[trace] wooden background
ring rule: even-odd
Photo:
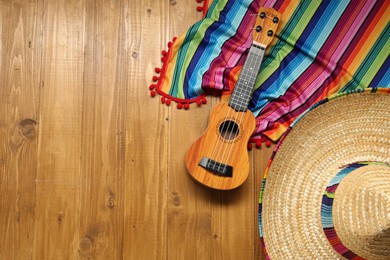
[[[184,31],[202,16],[196,9],[199,4],[193,0],[0,0],[0,243],[0,259],[262,259],[257,226],[257,204],[261,178],[273,148],[264,147],[250,152],[252,169],[249,179],[237,190],[225,192],[213,191],[198,185],[186,173],[184,162],[185,153],[191,144],[206,129],[210,108],[218,102],[218,98],[209,98],[209,103],[201,108],[194,105],[187,111],[160,104],[159,98],[151,98],[148,89],[155,68],[160,66],[161,50],[166,49],[167,42]]]

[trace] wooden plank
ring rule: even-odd
[[[219,191],[214,193],[214,199],[212,202],[212,213],[214,238],[213,243],[213,252],[212,259],[255,259],[254,254],[254,243],[253,238],[255,232],[253,222],[253,178],[253,171],[250,176],[242,186],[234,190],[227,192]]]
[[[166,34],[167,22],[166,24],[167,1],[155,1],[127,0],[129,10],[127,24],[127,40],[129,67],[128,74],[127,101],[126,128],[126,173],[125,178],[126,188],[125,195],[124,250],[123,254],[126,259],[166,259],[167,251],[166,241],[167,225],[166,213],[167,203],[167,142],[166,109],[160,105],[158,100],[151,98],[148,94],[148,86],[151,82],[155,67],[160,65],[161,50],[167,41]]]
[[[212,229],[211,200],[212,194],[211,190],[193,180],[187,172],[185,165],[185,155],[190,146],[203,132],[207,126],[208,115],[211,107],[205,106],[200,108],[196,107],[192,107],[187,111],[180,111],[175,108],[170,110],[169,121],[170,130],[169,137],[169,173],[168,180],[169,184],[168,191],[170,196],[167,215],[168,219],[168,232],[167,236],[168,244],[168,259],[210,259],[212,255],[212,245],[213,233]]]
[[[121,0],[115,2],[86,0],[85,13],[85,43],[84,66],[83,109],[81,148],[81,177],[80,226],[80,238],[78,244],[79,258],[84,259],[121,259],[123,250],[124,188],[125,140],[125,123],[127,72],[126,34],[125,27],[126,7]]]
[[[212,248],[211,243],[213,238],[212,227],[212,221],[210,209],[210,202],[211,190],[199,184],[190,177],[185,168],[185,155],[190,146],[203,132],[207,128],[208,117],[212,106],[209,104],[198,108],[196,104],[191,105],[190,110],[177,110],[174,103],[169,109],[169,114],[167,120],[169,129],[168,140],[168,197],[169,195],[167,216],[168,222],[168,231],[167,236],[168,250],[167,259],[211,259],[212,253]],[[177,4],[171,6],[170,21],[171,35],[176,36],[186,32],[189,27],[201,18],[201,13],[197,13],[195,10],[198,5],[195,1],[185,1],[179,2],[173,1]]]
[[[34,239],[34,224],[36,199],[35,192],[35,181],[37,170],[37,151],[39,124],[39,98],[38,93],[40,82],[39,78],[41,55],[40,45],[42,40],[41,35],[40,6],[37,1],[1,1],[0,6],[0,134],[0,240],[0,259],[31,259],[32,246]]]
[[[40,91],[40,123],[38,155],[38,172],[36,180],[36,191],[37,197],[35,226],[34,231],[34,249],[32,254],[34,259],[68,259],[77,256],[79,231],[78,231],[80,203],[80,168],[83,78],[84,65],[83,61],[84,51],[84,3],[79,1],[55,0],[44,2],[43,27],[43,42],[41,47],[44,51],[42,58],[43,67],[41,71],[42,83]]]

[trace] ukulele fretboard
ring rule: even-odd
[[[253,87],[255,83],[264,54],[265,48],[256,44],[252,44],[245,62],[235,86],[235,87],[229,102],[229,106],[230,106],[237,111],[246,111],[250,102],[253,91]]]

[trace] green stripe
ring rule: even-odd
[[[326,197],[334,199],[335,195],[335,193],[330,193],[326,191],[325,190],[324,194]]]
[[[359,80],[363,85],[368,87],[370,83],[374,77],[389,55],[390,53],[390,40],[388,32],[389,32],[389,23],[386,29],[382,33],[375,44],[371,52],[367,55],[367,59],[362,64],[361,75],[357,76]]]
[[[288,42],[284,42],[294,46],[307,26],[311,19],[307,19],[307,17],[313,17],[315,12],[316,12],[322,1],[301,1],[290,18],[290,19],[281,32],[279,36],[280,38],[289,40]],[[296,17],[300,17],[300,19],[296,19]]]
[[[389,24],[387,24],[386,29],[383,30],[381,34],[377,39],[375,43],[368,53],[365,58],[360,64],[360,65],[351,79],[339,92],[350,91],[356,89],[363,89],[368,87],[373,78],[376,74],[380,67],[385,61],[389,54],[389,49],[388,47],[390,43],[388,34],[389,28]]]

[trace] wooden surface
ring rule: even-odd
[[[257,226],[257,204],[261,178],[272,149],[264,147],[250,152],[251,172],[247,181],[239,189],[226,192],[212,191],[197,184],[186,173],[184,159],[187,150],[206,128],[210,108],[219,102],[217,98],[209,98],[209,103],[201,108],[194,105],[187,111],[177,110],[175,106],[160,105],[159,98],[150,98],[148,90],[154,67],[160,67],[160,53],[171,39],[183,32],[202,16],[194,10],[199,4],[194,0],[129,0],[125,1],[113,0],[0,0],[0,259],[262,259]]]

